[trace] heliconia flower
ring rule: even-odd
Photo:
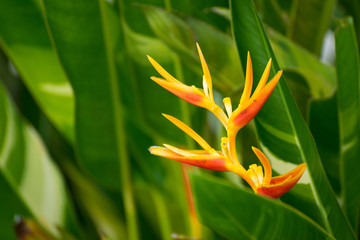
[[[216,171],[230,171],[240,176],[248,183],[255,193],[274,198],[280,197],[291,189],[299,180],[306,168],[306,164],[301,164],[293,170],[280,176],[272,177],[272,172],[269,160],[266,157],[259,149],[253,147],[253,150],[261,162],[263,166],[251,165],[247,171],[239,162],[236,151],[236,136],[239,130],[255,117],[267,100],[281,77],[282,71],[278,72],[269,83],[266,84],[270,72],[271,60],[270,59],[260,80],[252,95],[253,73],[251,60],[249,52],[247,58],[247,64],[245,81],[243,93],[237,108],[233,112],[231,101],[228,97],[224,98],[223,102],[227,115],[214,101],[211,76],[204,57],[200,49],[199,44],[197,47],[203,72],[203,89],[199,89],[194,86],[188,86],[180,82],[166,71],[154,60],[148,56],[149,61],[164,79],[154,77],[150,78],[169,91],[192,104],[205,108],[212,112],[221,122],[227,131],[227,137],[222,137],[220,146],[222,151],[217,151],[213,148],[199,135],[192,129],[184,123],[172,116],[163,114],[166,118],[196,141],[204,150],[185,150],[166,144],[162,147],[155,146],[148,148],[152,154],[195,166]]]
[[[250,165],[246,173],[252,181],[252,186],[254,191],[259,194],[267,196],[273,198],[277,198],[281,196],[290,190],[298,181],[304,172],[306,168],[306,164],[304,163],[301,164],[294,169],[289,172],[279,176],[272,177],[272,172],[269,160],[267,158],[258,148],[252,147],[253,151],[257,156],[262,164],[264,168],[264,173],[262,167],[255,164]]]

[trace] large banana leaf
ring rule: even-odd
[[[165,105],[175,110],[177,101],[162,101],[157,104],[155,100],[159,98],[157,92],[164,91],[149,79],[150,71],[150,63],[146,69],[140,69],[138,65],[133,65],[129,56],[136,56],[137,45],[144,39],[149,43],[150,38],[142,38],[131,30],[125,23],[122,15],[117,16],[111,5],[104,1],[85,1],[63,5],[63,1],[52,1],[44,0],[44,9],[54,43],[66,73],[74,88],[76,100],[76,138],[79,156],[82,163],[95,179],[112,188],[122,186],[129,239],[138,239],[138,233],[136,227],[136,215],[132,198],[132,183],[130,179],[130,169],[128,161],[128,150],[136,147],[144,150],[150,146],[143,146],[144,141],[139,139],[145,133],[136,134],[139,128],[140,118],[142,118],[143,109],[147,109],[145,118],[151,122],[156,122],[159,129],[165,129],[158,120],[160,116],[159,107]],[[144,171],[152,179],[156,174],[159,179],[159,172]],[[144,158],[142,166],[151,167],[151,162]],[[124,128],[124,119],[131,123]],[[125,138],[125,130],[129,135],[128,142]],[[172,131],[165,131],[166,135]],[[160,167],[157,163],[152,165]],[[121,7],[119,11],[125,11]],[[126,107],[127,112],[122,111]],[[152,107],[149,112],[148,106]],[[156,87],[155,91],[151,90]]]
[[[0,239],[16,239],[13,229],[14,216],[19,215],[33,218],[53,234],[57,234],[57,227],[62,229],[71,228],[73,217],[71,213],[64,182],[62,176],[57,168],[52,161],[43,144],[37,132],[20,117],[1,83],[0,88],[0,187],[1,191],[0,198],[0,210],[1,214],[0,221],[1,226],[0,231]]]
[[[9,1],[0,0],[0,46],[16,67],[22,79],[41,109],[52,122],[69,141],[73,142],[73,122],[74,112],[73,94],[72,89],[68,81],[52,48],[41,13],[36,1],[20,0]]]
[[[244,239],[265,239],[269,240],[302,239],[333,239],[327,232],[312,220],[297,210],[278,201],[256,195],[242,188],[236,187],[212,178],[193,174],[192,177],[192,183],[196,207],[201,221],[227,239],[231,240]]]
[[[357,230],[359,218],[360,196],[360,191],[354,190],[360,181],[360,166],[359,162],[360,156],[360,96],[360,66],[359,55],[355,32],[353,22],[351,18],[346,18],[341,21],[335,35],[336,51],[336,62],[338,82],[338,106],[341,162],[341,173],[342,187],[344,202],[344,209],[354,229]]]
[[[285,82],[283,76],[274,91],[264,106],[255,119],[257,131],[261,146],[265,153],[269,158],[272,164],[272,168],[279,173],[283,173],[294,167],[301,162],[307,163],[307,170],[295,189],[294,189],[291,194],[300,193],[300,188],[302,194],[294,198],[298,201],[292,201],[292,204],[307,214],[315,218],[331,234],[336,238],[343,239],[355,239],[355,235],[350,226],[338,203],[324,171],[313,139],[309,130],[299,112],[297,107]],[[272,57],[273,61],[270,76],[273,76],[279,69],[276,59],[274,55],[267,37],[252,1],[248,0],[232,0],[231,7],[234,35],[243,65],[246,63],[246,55],[248,50],[252,55],[255,85],[258,82],[268,60]],[[314,199],[307,199],[307,203],[302,203],[305,197]],[[308,206],[309,202],[312,207],[310,212]],[[315,206],[317,212],[312,211]]]
[[[43,0],[43,7],[50,33],[53,39],[54,45],[62,65],[74,89],[76,109],[75,118],[75,131],[77,151],[79,160],[84,167],[96,180],[110,187],[119,187],[121,183],[120,172],[126,154],[125,143],[125,134],[123,130],[123,120],[119,85],[113,50],[118,31],[111,30],[109,22],[116,22],[116,18],[110,19],[105,3],[101,1],[81,1],[64,4],[64,1],[53,1]]]

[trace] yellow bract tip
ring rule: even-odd
[[[165,69],[152,58],[149,56],[147,56],[150,62],[159,74],[167,80],[167,81],[175,83],[181,84],[183,84],[179,81],[165,70]]]
[[[203,72],[204,74],[204,78],[206,82],[206,84],[204,84],[204,93],[210,93],[205,95],[209,95],[211,101],[214,101],[213,97],[212,86],[212,82],[210,72],[206,62],[199,45],[200,44],[196,43],[197,48],[201,63]]]
[[[228,117],[230,117],[232,113],[232,106],[230,97],[225,97],[223,100],[224,105],[227,113],[228,115]]]
[[[264,168],[265,175],[263,181],[264,184],[269,184],[271,180],[272,175],[272,171],[270,163],[266,156],[257,148],[252,146],[252,149],[262,164]]]
[[[270,72],[272,59],[270,57],[270,59],[267,64],[260,80],[253,94],[254,95],[255,95],[261,91],[264,87],[265,86]]]
[[[241,97],[239,105],[243,104],[243,103],[249,99],[251,94],[253,82],[253,72],[251,59],[250,54],[248,51],[247,60],[246,72],[244,88],[243,93]]]
[[[178,119],[170,115],[164,114],[162,115],[187,134],[197,142],[202,148],[210,153],[212,153],[212,147],[199,135],[192,129],[184,123]]]

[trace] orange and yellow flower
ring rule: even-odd
[[[155,146],[148,148],[152,154],[160,156],[184,163],[200,167],[217,171],[230,171],[242,177],[251,187],[255,193],[275,198],[279,197],[288,191],[295,185],[302,175],[306,168],[306,164],[302,164],[293,170],[281,176],[273,177],[270,163],[266,156],[258,149],[253,147],[254,152],[262,164],[264,169],[260,166],[252,164],[247,171],[239,162],[236,151],[236,146],[235,142],[238,131],[251,121],[260,110],[274,89],[282,74],[282,70],[278,72],[269,83],[266,84],[270,71],[271,63],[270,59],[260,80],[252,95],[253,73],[250,54],[247,55],[247,63],[245,83],[243,93],[237,108],[233,112],[230,98],[226,97],[223,101],[226,112],[215,103],[213,95],[211,75],[204,57],[198,44],[197,47],[203,71],[203,90],[193,86],[188,86],[180,82],[159,65],[155,60],[148,56],[150,62],[163,78],[153,77],[150,78],[161,86],[184,100],[197,106],[205,108],[212,112],[220,121],[227,131],[227,136],[221,139],[221,151],[218,151],[213,148],[199,135],[192,129],[184,123],[172,116],[163,114],[166,118],[196,141],[204,150],[188,150],[182,149],[166,144],[162,147]]]

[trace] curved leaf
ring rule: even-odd
[[[318,211],[318,217],[323,221],[319,223],[324,226],[328,232],[338,239],[355,239],[355,235],[351,228],[338,203],[324,171],[313,139],[310,132],[301,116],[288,88],[283,78],[282,78],[264,106],[255,119],[258,135],[262,147],[265,153],[270,159],[273,169],[279,173],[283,173],[293,168],[300,163],[305,162],[308,166],[307,171],[298,184],[297,188],[305,188],[300,191],[293,190],[292,194],[299,193],[297,200],[292,202],[292,204],[307,214],[312,214],[303,202],[304,195],[313,196],[311,202]],[[234,34],[242,63],[246,64],[246,54],[248,50],[252,53],[252,57],[254,69],[254,80],[258,81],[269,58],[273,58],[273,63],[270,75],[273,76],[279,69],[277,62],[254,6],[253,2],[249,0],[232,0],[231,5],[232,17]]]
[[[0,45],[11,60],[19,72],[25,84],[39,105],[46,115],[52,122],[69,141],[73,141],[74,104],[72,88],[69,83],[52,48],[40,10],[34,1],[16,0],[12,1],[0,0],[0,17]]]
[[[253,239],[251,240],[260,239],[274,240],[283,239],[334,239],[312,220],[300,212],[278,201],[256,195],[244,189],[224,183],[213,178],[193,174],[191,177],[196,207],[201,222],[208,226],[227,239]]]
[[[120,185],[120,160],[123,154],[124,134],[122,130],[122,116],[120,103],[119,86],[114,60],[112,55],[113,43],[106,26],[108,20],[102,11],[98,1],[88,1],[65,4],[61,1],[53,1],[43,0],[44,11],[57,53],[67,75],[74,89],[76,107],[75,126],[77,150],[80,162],[90,174],[100,182],[112,187]]]
[[[23,120],[20,118],[2,84],[0,84],[0,192],[0,223],[2,227],[0,229],[0,239],[16,239],[13,229],[14,215],[20,215],[34,218],[44,227],[49,231],[56,234],[58,228],[67,228],[66,225],[70,226],[72,219],[69,209],[69,204],[63,179],[60,173],[52,161],[36,131]]]
[[[357,186],[360,181],[360,166],[359,162],[360,156],[360,71],[360,64],[359,55],[355,32],[353,22],[351,18],[346,18],[341,21],[335,35],[336,53],[336,62],[338,82],[338,95],[337,93],[339,122],[341,167],[341,179],[344,202],[344,209],[354,229],[357,230],[359,218],[360,202],[360,191],[355,190],[353,186]]]
[[[118,60],[115,55],[125,51],[121,31],[121,27],[112,5],[103,0],[85,0],[65,3],[61,0],[42,0],[43,9],[49,32],[53,40],[53,44],[66,73],[74,89],[76,109],[75,122],[76,142],[78,158],[84,168],[94,179],[108,188],[123,191],[124,207],[127,223],[127,239],[138,240],[136,207],[134,202],[130,168],[124,123],[124,113],[122,103],[123,99],[121,95],[125,93],[130,95],[131,91],[127,88],[121,89],[122,85],[120,80],[128,77],[126,59],[121,59],[124,63],[119,70],[116,64]],[[129,82],[124,81],[125,85]]]

